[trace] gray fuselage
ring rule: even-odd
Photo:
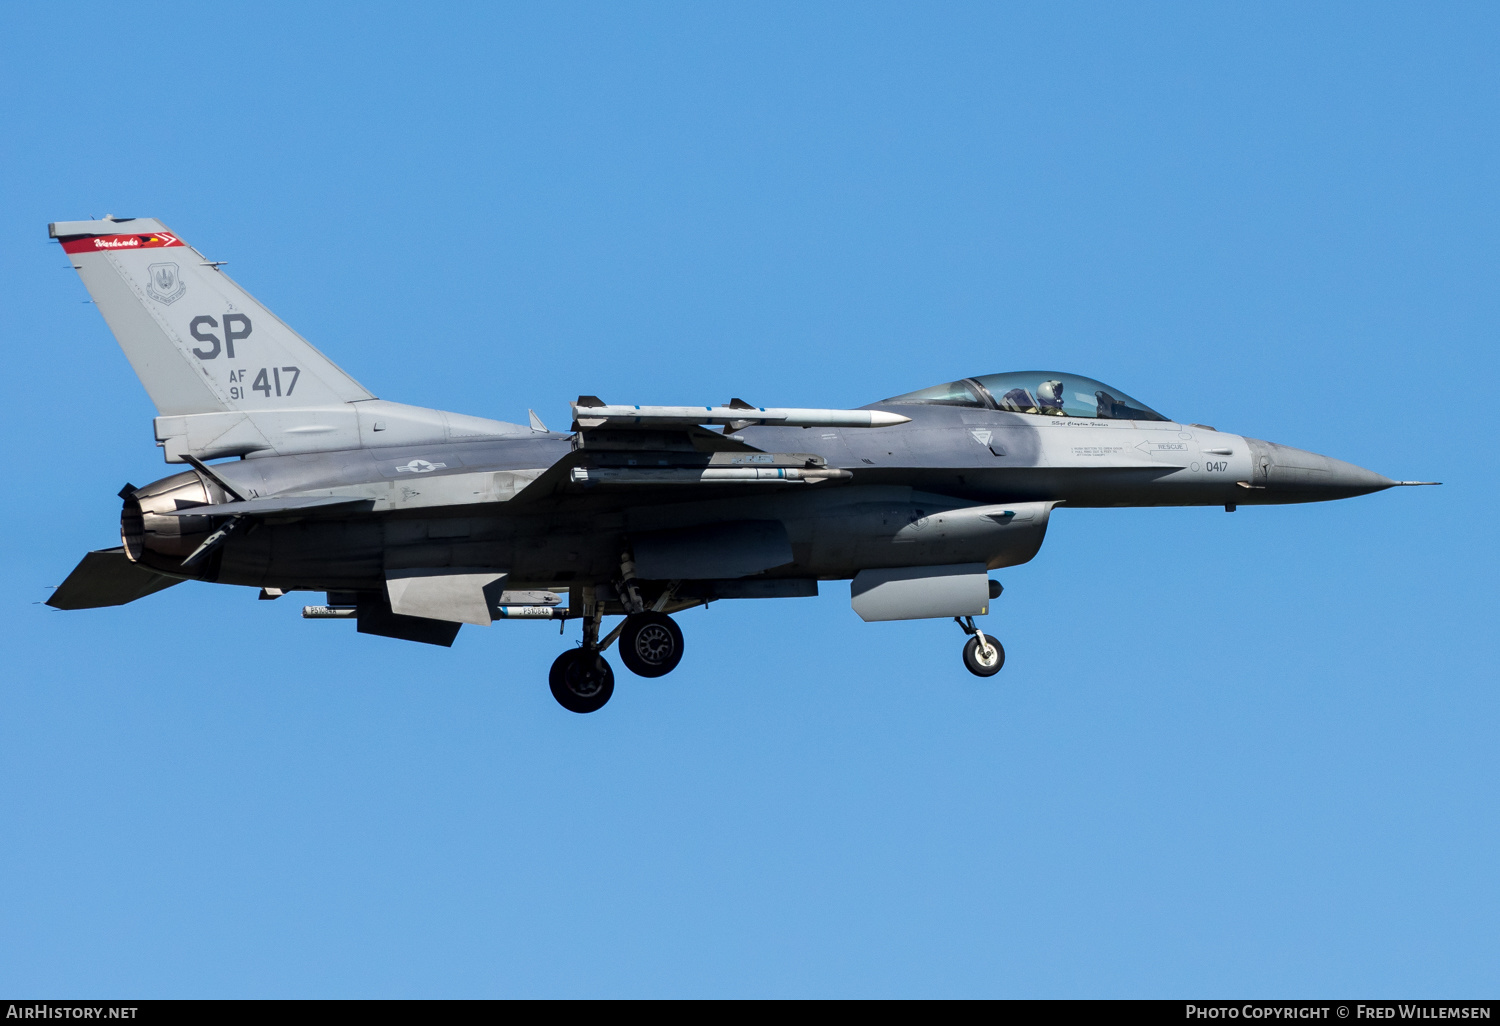
[[[536,431],[507,439],[257,457],[216,465],[212,471],[248,499],[293,495],[359,497],[365,508],[270,517],[224,543],[214,558],[188,572],[179,563],[215,526],[209,517],[164,517],[153,512],[227,499],[215,483],[193,470],[148,486],[126,503],[125,540],[135,559],[164,572],[224,583],[291,590],[379,591],[391,569],[494,566],[508,570],[512,587],[559,588],[612,579],[632,538],[745,522],[779,522],[790,540],[793,560],[759,575],[771,579],[845,579],[869,568],[982,562],[991,569],[1026,562],[1038,551],[1052,507],[1228,506],[1318,501],[1378,491],[1396,482],[1348,463],[1192,424],[1037,415],[937,405],[872,405],[910,417],[912,422],[882,429],[746,427],[729,438],[768,453],[812,454],[852,475],[847,480],[634,486],[576,483],[547,471],[586,456],[571,435]],[[642,452],[645,463],[673,464],[674,453]]]

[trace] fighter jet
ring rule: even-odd
[[[568,433],[549,431],[533,411],[522,425],[377,399],[158,219],[108,217],[49,225],[156,406],[155,438],[167,462],[189,468],[145,486],[121,488],[120,546],[89,552],[47,603],[67,610],[123,604],[189,580],[258,588],[263,600],[303,591],[326,595],[301,613],[313,620],[352,620],[361,633],[448,647],[464,624],[489,625],[498,620],[581,621],[582,641],[556,658],[548,679],[555,699],[573,713],[592,713],[611,699],[615,675],[604,654],[616,641],[625,667],[645,678],[668,674],[684,656],[683,633],[670,614],[720,600],[814,596],[823,582],[850,580],[852,609],[866,621],[952,617],[967,636],[962,662],[981,678],[1001,670],[1005,651],[975,623],[1002,591],[989,572],[1027,562],[1037,553],[1056,507],[1267,505],[1340,499],[1407,484],[1339,460],[1167,417],[1115,387],[1072,373],[1033,371],[978,375],[884,399],[856,410],[765,408],[736,398],[724,405],[652,407],[578,397]]]

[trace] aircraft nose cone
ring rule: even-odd
[[[1252,484],[1264,488],[1273,497],[1281,497],[1288,501],[1312,501],[1350,497],[1369,493],[1395,486],[1398,482],[1378,473],[1350,463],[1307,451],[1253,439],[1247,439],[1252,453]]]

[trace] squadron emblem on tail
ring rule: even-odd
[[[171,262],[150,264],[148,271],[147,294],[155,301],[169,305],[182,297],[186,290],[186,284],[181,277],[178,264]]]

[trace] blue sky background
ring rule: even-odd
[[[1496,694],[1496,204],[1499,11],[1486,4],[853,4],[6,6],[0,18],[0,329],[7,452],[0,680],[0,993],[31,996],[1494,996],[1500,976],[1500,701]],[[562,428],[579,392],[616,401],[851,406],[964,375],[1047,366],[1101,378],[1170,415],[1333,455],[1393,476],[1447,482],[1331,504],[1257,509],[1060,510],[1036,561],[998,574],[1007,590],[985,625],[1007,644],[1007,668],[988,682],[964,672],[952,623],[861,624],[838,583],[817,599],[722,604],[682,615],[688,655],[670,678],[621,677],[611,705],[588,718],[561,711],[544,682],[563,640],[541,623],[465,629],[450,652],[357,634],[246,590],[188,584],[124,608],[63,614],[39,604],[87,549],[116,544],[119,485],[164,477],[147,398],[44,226],[107,213],[159,216],[383,398]]]

